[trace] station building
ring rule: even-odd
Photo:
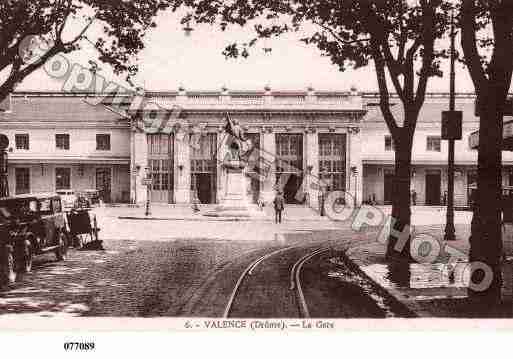
[[[63,189],[98,189],[105,202],[141,203],[146,201],[148,192],[155,203],[190,203],[195,197],[202,203],[219,203],[226,190],[226,174],[222,165],[227,137],[224,128],[226,115],[240,124],[257,149],[251,154],[252,164],[246,168],[248,196],[254,201],[271,201],[276,187],[282,187],[288,204],[317,206],[320,190],[319,177],[333,190],[347,191],[357,202],[370,201],[379,204],[391,203],[394,156],[393,144],[378,106],[379,96],[374,93],[316,91],[310,88],[303,91],[274,91],[267,88],[262,91],[198,91],[148,92],[144,94],[144,103],[152,106],[134,107],[134,99],[131,95],[111,97],[102,94],[49,92],[17,92],[1,105],[0,116],[1,132],[9,137],[9,185],[11,194],[53,191]],[[414,140],[413,155],[412,188],[417,194],[417,205],[442,205],[447,185],[447,142],[440,139],[441,111],[448,109],[448,93],[428,94],[420,115]],[[463,111],[463,139],[456,142],[455,205],[466,206],[476,181],[477,151],[469,145],[470,134],[478,129],[478,119],[474,113],[474,94],[458,94],[455,109]],[[513,154],[504,151],[503,185],[513,185]],[[392,97],[392,110],[398,119],[402,120],[402,106],[397,98]],[[151,191],[147,191],[144,178],[151,178]]]

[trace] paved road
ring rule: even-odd
[[[278,248],[289,246],[314,246],[329,242],[335,242],[340,245],[359,236],[346,229],[319,230],[327,224],[297,222],[280,225],[253,222],[235,223],[225,222],[208,224],[184,221],[171,222],[163,221],[126,221],[122,224],[112,216],[104,216],[100,221],[103,229],[101,233],[105,241],[105,251],[85,251],[71,250],[67,262],[56,262],[52,254],[36,258],[33,272],[22,277],[10,288],[0,291],[0,316],[20,315],[49,317],[56,316],[116,316],[139,317],[172,316],[222,316],[230,293],[243,270],[255,259]],[[303,253],[299,251],[287,260],[276,258],[259,270],[264,270],[261,285],[275,283],[267,289],[257,290],[260,300],[255,300],[254,292],[243,290],[244,295],[237,299],[236,308],[240,316],[292,316],[298,305],[276,284],[286,276],[291,261]],[[324,288],[312,283],[316,293],[307,294],[315,301],[322,297]],[[273,298],[277,298],[266,304],[261,300]],[[305,267],[305,275],[308,279],[310,270]],[[340,291],[329,294],[346,295]],[[118,230],[119,239],[113,238]]]

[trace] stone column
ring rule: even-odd
[[[265,126],[262,141],[262,146],[260,166],[261,166],[263,175],[262,192],[262,196],[265,202],[268,203],[272,202],[274,195],[274,190],[273,188],[276,180],[275,169],[276,148],[275,135],[271,126]]]
[[[133,159],[132,162],[135,167],[134,173],[131,177],[131,188],[135,191],[133,201],[139,204],[145,204],[147,197],[147,187],[142,184],[142,180],[146,177],[147,173],[146,169],[148,165],[148,153],[147,134],[142,130],[135,129],[132,134],[133,138],[132,155]]]
[[[216,193],[217,199],[217,203],[221,203],[224,198],[226,193],[226,189],[227,173],[224,167],[223,168],[224,157],[226,154],[226,144],[228,136],[224,129],[224,126],[219,126],[217,129],[217,157],[216,161],[217,179],[217,188]]]
[[[175,182],[175,197],[176,203],[190,203],[190,183],[191,177],[190,172],[191,166],[190,155],[189,134],[186,128],[181,128],[175,133],[174,140],[174,160]]]
[[[307,155],[306,160],[307,158],[306,167],[307,178],[306,185],[307,183],[306,191],[308,194],[309,202],[308,204],[311,208],[318,209],[319,185],[318,187],[319,179],[319,151],[318,134],[314,127],[308,127],[306,131],[306,145],[305,152]]]
[[[362,201],[363,191],[363,168],[361,156],[362,147],[361,134],[361,130],[357,127],[353,127],[348,129],[349,145],[350,143],[349,149],[350,153],[349,160],[349,169],[355,167],[357,172],[356,179],[352,172],[353,171],[349,171],[350,181],[351,186],[350,195],[355,196],[356,194],[356,204],[360,205]]]

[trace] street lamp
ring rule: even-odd
[[[195,30],[191,27],[189,19],[186,23],[185,28],[184,26],[183,30],[186,36],[190,36],[193,30]]]
[[[9,145],[9,141],[7,136],[3,134],[0,134],[0,197],[9,197],[8,174],[8,157],[6,149]]]
[[[145,216],[151,216],[151,192],[152,182],[150,170],[150,167],[146,167],[146,176],[143,181],[147,188],[147,195],[145,212]]]
[[[358,170],[356,166],[352,166],[351,169],[351,173],[354,178],[355,178],[355,183],[354,196],[353,200],[354,202],[354,206],[355,208],[357,204],[358,184]]]
[[[460,140],[462,137],[462,111],[455,111],[455,40],[454,15],[451,13],[451,25],[450,76],[450,98],[449,111],[442,111],[442,139],[448,140],[449,149],[448,158],[448,187],[446,221],[444,240],[448,241],[455,240],[454,213],[454,174],[455,170],[454,165],[454,148],[455,140]]]
[[[325,201],[326,193],[328,190],[328,172],[326,167],[323,167],[320,173],[320,216],[325,216]]]

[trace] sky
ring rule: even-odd
[[[208,26],[194,26],[194,30],[190,36],[186,36],[176,14],[166,12],[157,17],[157,27],[151,30],[145,41],[145,48],[140,54],[137,62],[141,68],[134,82],[148,90],[175,91],[182,85],[188,90],[219,90],[224,86],[232,90],[262,90],[267,84],[274,90],[303,90],[310,86],[317,90],[328,90],[345,91],[354,86],[360,91],[377,91],[376,75],[372,66],[356,70],[349,70],[342,72],[314,47],[300,43],[300,34],[290,34],[271,41],[265,45],[273,48],[272,53],[266,53],[261,49],[256,49],[248,59],[227,59],[221,54],[224,47],[235,40],[247,40],[251,38],[251,31],[235,27],[223,32]],[[62,83],[49,77],[42,69],[27,78],[19,85],[18,90],[62,90]],[[88,60],[97,58],[97,52],[92,46],[86,43],[81,51],[67,55],[70,60],[87,66]],[[473,92],[473,86],[467,71],[463,66],[457,65],[456,92]],[[445,63],[444,78],[431,78],[428,87],[428,91],[437,92],[447,92],[449,88],[448,64]],[[101,74],[108,79],[125,85],[124,76],[114,76],[108,65],[100,64]]]

